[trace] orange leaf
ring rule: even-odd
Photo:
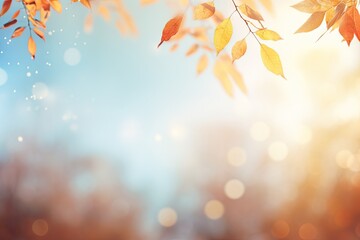
[[[89,0],[80,0],[80,1],[85,7],[90,8],[91,8],[91,5]]]
[[[325,12],[314,12],[310,17],[295,33],[308,32],[309,32],[319,27],[321,24],[325,16]]]
[[[4,15],[9,9],[11,5],[12,1],[13,0],[5,0],[3,3],[2,8],[0,13],[0,17]]]
[[[260,13],[256,11],[247,5],[246,4],[242,4],[239,8],[241,12],[247,16],[248,17],[255,20],[262,21],[264,20]]]
[[[178,32],[183,19],[183,16],[181,15],[179,16],[177,16],[168,21],[165,26],[162,33],[162,37],[160,42],[158,45],[159,48],[165,40],[166,41],[170,40],[172,36],[176,35]]]
[[[35,60],[36,48],[36,44],[32,37],[30,36],[28,40],[28,50],[33,60],[34,58]]]
[[[11,19],[13,19],[17,18],[20,12],[20,10],[17,10],[13,15]]]
[[[340,34],[341,34],[349,46],[354,37],[355,31],[355,23],[353,17],[352,17],[350,12],[352,9],[350,8],[343,16],[341,19],[341,21],[339,29]]]
[[[62,6],[60,2],[56,0],[50,0],[50,4],[51,6],[56,12],[61,13],[62,11]]]
[[[195,45],[192,45],[186,53],[186,56],[190,56],[196,52],[198,50],[199,46],[198,44],[193,44]]]
[[[199,75],[207,68],[208,64],[208,58],[205,54],[201,56],[198,62],[197,67],[197,74]]]
[[[45,41],[45,37],[43,32],[37,28],[34,28],[33,30],[35,34],[43,40]]]
[[[15,29],[11,37],[11,38],[15,38],[21,36],[25,29],[25,27],[19,27]]]
[[[357,9],[355,7],[354,9],[354,14],[353,19],[354,17],[355,28],[356,32],[355,33],[359,41],[360,41],[360,15]]]
[[[2,29],[5,29],[17,23],[17,19],[14,19],[8,22],[3,25]]]

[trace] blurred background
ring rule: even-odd
[[[229,97],[209,69],[203,74],[197,77],[196,66],[200,53],[186,58],[185,53],[190,46],[190,40],[185,40],[176,52],[170,52],[170,43],[156,49],[165,22],[182,9],[171,0],[143,7],[138,1],[120,1],[134,25],[127,30],[120,27],[102,10],[99,15],[94,8],[89,18],[89,11],[80,5],[64,1],[62,14],[52,13],[46,32],[46,42],[37,41],[38,48],[36,61],[31,60],[26,48],[27,38],[10,39],[13,30],[0,30],[0,239],[123,240],[234,240],[238,239],[257,240],[283,239],[324,240],[360,240],[360,59],[359,42],[355,41],[348,48],[337,32],[326,34],[320,41],[316,42],[324,29],[307,34],[292,34],[309,17],[288,7],[298,2],[274,0],[274,10],[270,13],[261,7],[267,26],[279,32],[285,40],[270,44],[280,53],[287,81],[273,75],[262,66],[256,41],[249,40],[249,54],[235,64],[243,75],[249,92],[247,96],[238,91],[233,99]],[[225,16],[232,14],[231,3],[223,2],[219,4]],[[240,21],[235,34],[247,33]],[[2,16],[0,23],[6,22]]]

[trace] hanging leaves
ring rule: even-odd
[[[339,28],[339,32],[349,46],[350,45],[355,35],[360,42],[360,32],[359,28],[360,22],[360,18],[359,13],[357,8],[358,2],[357,0],[350,0],[352,1],[344,0],[303,0],[303,1],[293,6],[297,10],[311,14],[310,18],[296,31],[296,33],[303,32],[309,32],[314,30],[318,28],[322,23],[325,19],[327,30],[333,30]],[[326,32],[319,37],[321,38]]]
[[[173,18],[167,22],[163,30],[161,40],[159,44],[158,43],[158,47],[160,47],[164,41],[169,41],[171,38],[172,37],[178,33],[180,27],[183,20],[183,15],[181,15]]]
[[[261,56],[263,63],[268,70],[277,75],[279,75],[285,78],[281,61],[279,56],[277,52],[271,48],[264,44],[261,44]]]
[[[213,0],[212,2],[209,2],[203,3],[199,5],[194,8],[194,19],[197,20],[202,20],[207,19],[214,15],[215,11],[215,8]]]
[[[226,46],[229,42],[232,36],[233,32],[233,27],[230,18],[227,18],[224,20],[216,27],[214,37],[214,43],[217,54],[219,54]]]

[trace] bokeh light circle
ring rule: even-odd
[[[48,233],[48,225],[47,221],[46,221],[42,219],[38,219],[34,221],[32,225],[32,230],[34,234],[41,237],[44,236]]]
[[[224,190],[227,197],[231,199],[237,199],[241,198],[244,194],[245,192],[245,188],[244,184],[240,181],[236,179],[231,179],[233,180],[229,180],[225,185]]]
[[[217,200],[211,200],[207,202],[204,208],[204,212],[205,214],[209,219],[216,220],[222,217],[225,211],[224,205],[219,201]]]
[[[160,224],[161,225],[165,227],[170,227],[176,224],[177,220],[177,214],[175,210],[171,208],[164,208],[160,210],[158,214],[158,220]]]

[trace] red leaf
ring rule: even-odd
[[[13,0],[5,0],[3,3],[2,8],[0,13],[0,17],[4,15],[9,9],[11,5],[12,1]]]
[[[17,23],[17,19],[14,19],[8,22],[3,25],[2,29],[5,29]]]
[[[179,16],[177,16],[168,21],[165,26],[162,33],[162,37],[158,47],[160,47],[164,41],[166,41],[170,40],[172,36],[176,35],[178,32],[183,19],[183,16],[181,15]]]

